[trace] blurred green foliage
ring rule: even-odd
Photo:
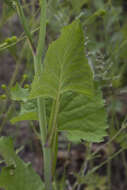
[[[59,34],[62,27],[70,23],[75,19],[79,18],[83,24],[85,40],[85,44],[84,44],[87,54],[88,61],[93,71],[95,80],[101,85],[106,102],[106,104],[110,126],[109,135],[109,139],[116,135],[124,122],[126,126],[126,118],[127,110],[126,106],[127,100],[127,60],[127,8],[127,1],[125,0],[73,0],[49,0],[47,10],[47,31],[45,53],[49,44],[58,37]],[[11,3],[11,8],[6,5],[11,1],[5,0],[7,1],[2,0],[0,6],[0,51],[1,61],[0,59],[1,69],[5,63],[5,67],[6,73],[2,73],[6,76],[0,79],[0,85],[4,79],[4,83],[7,85],[6,92],[2,87],[0,90],[0,106],[1,104],[0,117],[1,123],[0,132],[8,122],[8,115],[10,114],[10,110],[13,109],[13,113],[11,113],[11,117],[15,117],[15,112],[19,112],[19,107],[10,99],[11,87],[18,81],[22,87],[27,83],[28,84],[32,81],[33,75],[33,62],[31,52],[28,47],[24,33],[20,25],[14,8],[14,4]],[[29,21],[29,24],[34,42],[36,45],[38,31],[40,12],[39,1],[35,0],[32,1],[22,0],[22,4]],[[118,137],[113,141],[126,149],[127,145],[126,143],[127,137],[126,128],[124,128]],[[6,66],[5,59],[7,63],[11,56],[12,58],[11,64]],[[10,71],[14,71],[11,74],[11,80],[6,77]],[[24,78],[24,73],[27,73],[27,78]],[[114,147],[114,143],[110,145]],[[105,182],[105,178],[101,180]],[[86,189],[92,188],[91,186]]]

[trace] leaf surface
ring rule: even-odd
[[[29,89],[21,88],[21,87],[18,83],[13,87],[11,89],[11,96],[12,100],[19,101],[26,101],[29,95]]]
[[[19,114],[11,119],[11,123],[13,123],[13,124],[20,121],[27,120],[38,120],[37,108],[36,101],[37,100],[27,100],[26,102],[22,102],[21,105],[21,109]]]
[[[40,178],[34,171],[30,165],[23,162],[16,154],[13,147],[13,143],[11,138],[1,137],[0,140],[0,153],[1,155],[4,159],[7,165],[6,167],[2,168],[2,170],[0,174],[0,188],[4,188],[6,190],[44,190],[44,186]]]
[[[63,96],[61,102],[62,102],[58,119],[58,124],[60,132],[61,131],[65,131],[67,136],[69,140],[73,141],[78,142],[82,139],[91,142],[98,142],[102,141],[104,136],[106,136],[107,122],[107,118],[106,111],[104,107],[104,102],[101,95],[101,91],[98,89],[96,92],[96,97],[92,98],[89,98],[81,94],[73,93],[68,93],[67,95]]]
[[[67,137],[72,141],[78,142],[82,139],[91,142],[98,142],[102,141],[104,136],[106,136],[106,130],[107,126],[106,119],[106,112],[104,107],[104,103],[101,95],[101,91],[96,88],[95,89],[92,72],[86,58],[84,54],[84,37],[82,28],[79,21],[77,20],[70,25],[65,27],[62,32],[60,38],[51,44],[49,48],[45,59],[43,72],[41,76],[35,76],[35,79],[32,85],[31,98],[36,98],[41,96],[55,99],[57,104],[55,109],[58,109],[57,105],[60,103],[60,109],[57,113],[57,116],[54,117],[57,121],[58,130],[67,132]]]
[[[20,114],[14,117],[10,120],[12,124],[16,124],[14,123],[18,122],[26,120],[30,120],[28,121],[33,120],[38,120],[38,117],[37,112],[35,112],[29,111],[29,112],[22,114]]]
[[[13,124],[20,121],[27,120],[38,120],[37,108],[36,101],[37,100],[30,100],[28,99],[29,93],[29,89],[21,88],[21,86],[17,83],[11,90],[11,96],[12,100],[19,101],[21,101],[20,104],[21,107],[20,112],[19,114],[11,119],[11,123],[13,123]]]
[[[68,91],[72,91],[82,93],[86,95],[87,96],[93,96],[93,75],[89,65],[85,56],[84,47],[84,36],[82,27],[79,21],[77,20],[68,26],[64,27],[64,28],[61,35],[58,40],[57,40],[50,45],[45,58],[43,71],[40,77],[36,75],[32,85],[32,90],[30,96],[32,98],[36,98],[41,96],[46,97],[50,97],[54,99],[56,99],[58,95]]]

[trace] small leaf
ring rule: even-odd
[[[10,120],[12,124],[16,124],[14,123],[26,120],[38,120],[38,117],[37,112],[29,112],[21,115],[17,115],[19,116],[14,117]]]
[[[37,108],[36,101],[37,100],[29,100],[29,101],[21,103],[21,110],[19,114],[15,117],[11,119],[11,123],[13,123],[13,124],[20,121],[27,120],[38,120]]]
[[[79,1],[75,0],[70,0],[72,5],[73,10],[75,13],[79,13],[83,5],[90,3],[89,2],[89,0],[77,0]]]
[[[26,101],[29,95],[29,89],[20,88],[22,87],[17,83],[14,87],[11,88],[11,96],[12,100],[19,101]]]
[[[68,91],[72,91],[82,93],[86,95],[87,96],[93,96],[93,75],[84,53],[84,36],[82,27],[79,21],[77,20],[71,24],[63,29],[60,38],[54,42],[50,45],[44,62],[44,68],[42,73],[40,77],[36,75],[32,86],[32,90],[30,94],[30,98],[36,98],[41,96],[46,97],[50,97],[54,99],[60,94],[61,94]]]
[[[19,114],[15,117],[14,116],[11,120],[11,124],[12,122],[13,124],[20,121],[27,120],[38,120],[37,108],[36,101],[37,100],[28,100],[29,93],[29,89],[27,88],[21,88],[19,84],[16,84],[11,90],[11,98],[16,101],[21,101],[20,106],[21,104],[21,109]]]
[[[2,170],[0,174],[0,188],[3,188],[7,190],[36,190],[44,190],[44,186],[40,178],[34,171],[31,166],[29,166],[22,161],[16,154],[13,147],[13,143],[11,138],[1,137],[0,140],[0,153],[5,160],[7,165],[6,167],[2,168]],[[11,163],[15,163],[15,165],[12,165],[8,164],[8,161],[11,160]]]

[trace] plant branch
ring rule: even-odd
[[[37,67],[38,71],[36,72],[40,72],[41,70],[42,55],[44,51],[45,38],[46,34],[46,7],[47,5],[46,0],[41,0],[40,2],[41,6],[40,4],[41,8],[40,21],[40,26],[39,37],[38,42],[36,55],[38,64],[37,66],[38,68]]]
[[[16,7],[17,11],[20,21],[23,26],[24,30],[28,40],[29,45],[32,51],[33,55],[35,55],[35,49],[32,38],[31,33],[29,29],[29,27],[26,19],[24,13],[23,9],[19,1],[17,0],[14,2],[16,3]]]

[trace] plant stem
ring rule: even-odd
[[[42,70],[41,66],[42,60],[42,55],[44,51],[45,38],[46,34],[46,10],[47,4],[46,0],[40,0],[41,5],[41,9],[40,22],[40,29],[38,42],[36,55],[37,59],[37,65],[35,69],[37,69],[34,71],[37,71],[38,75],[41,70]]]
[[[107,165],[107,178],[108,186],[108,190],[111,190],[111,161],[109,158]],[[110,157],[111,153],[111,148],[112,144],[109,144],[108,149],[108,154]]]
[[[122,131],[127,127],[123,124],[122,126],[110,140],[103,145],[97,148],[97,150],[91,154],[91,157],[97,154],[101,149],[107,145],[108,145],[116,139],[116,137],[120,135]]]
[[[122,157],[124,169],[124,171],[126,179],[127,179],[127,164],[125,151],[123,152],[122,153]]]
[[[53,158],[52,165],[52,174],[54,177],[56,165],[57,156],[58,146],[58,138],[57,123],[57,118],[59,109],[60,99],[60,92],[58,89],[58,93],[56,99],[56,100],[53,101],[52,106],[49,122],[48,132],[46,146],[51,147],[52,151],[52,160]]]
[[[58,133],[56,130],[54,137],[52,147],[52,160],[53,158],[52,165],[52,175],[55,176],[56,163],[57,159],[58,147]]]
[[[87,175],[90,175],[97,171],[97,170],[109,162],[109,159],[111,161],[113,159],[117,156],[122,152],[126,149],[125,148],[121,148],[120,150],[108,157],[108,159],[103,162],[99,165],[95,167],[90,171],[89,171]]]
[[[47,130],[47,123],[46,119],[45,104],[44,99],[40,98],[37,99],[38,110],[39,118],[39,122],[41,137],[42,148],[43,152],[44,166],[44,172],[45,182],[46,190],[52,190],[52,162],[51,151],[50,147],[46,147],[45,144],[46,144]]]
[[[28,40],[28,42],[32,51],[33,55],[35,55],[35,50],[32,38],[31,33],[29,29],[29,27],[24,14],[22,6],[21,6],[19,1],[18,0],[14,2],[16,2],[16,7],[19,17],[20,21],[23,26],[25,32]]]
[[[50,146],[53,142],[53,141],[55,134],[57,131],[57,119],[59,108],[59,104],[60,104],[59,100],[60,98],[60,94],[58,90],[58,96],[57,94],[56,100],[53,101],[52,109],[51,114],[51,118],[49,122],[48,138],[48,142],[47,142]]]
[[[46,0],[40,0],[41,8],[40,23],[40,27],[39,38],[37,47],[36,52],[32,41],[32,39],[31,34],[29,30],[25,16],[21,5],[20,5],[19,1],[16,1],[17,10],[19,15],[20,20],[24,28],[25,33],[27,37],[29,44],[33,54],[34,64],[35,73],[37,77],[39,77],[41,73],[42,69],[42,54],[44,50],[45,37],[46,31]],[[47,139],[47,124],[46,115],[45,102],[43,98],[37,98],[37,104],[38,110],[39,122],[41,137],[41,141],[43,153],[44,161],[44,170],[45,184],[46,190],[52,190],[52,166],[51,148],[45,146]]]
[[[44,173],[46,190],[52,190],[52,162],[51,147],[49,147],[45,146],[47,139],[47,126],[46,113],[45,102],[43,98],[37,98],[37,102],[39,118],[39,122],[41,137],[42,148],[43,152],[44,160]],[[42,54],[44,50],[45,37],[46,33],[46,9],[47,3],[46,5],[46,0],[41,0],[41,7],[40,24],[40,29],[38,43],[37,48],[36,55],[34,58],[35,74],[39,77],[41,73],[42,69],[42,64],[41,66],[42,58]]]

